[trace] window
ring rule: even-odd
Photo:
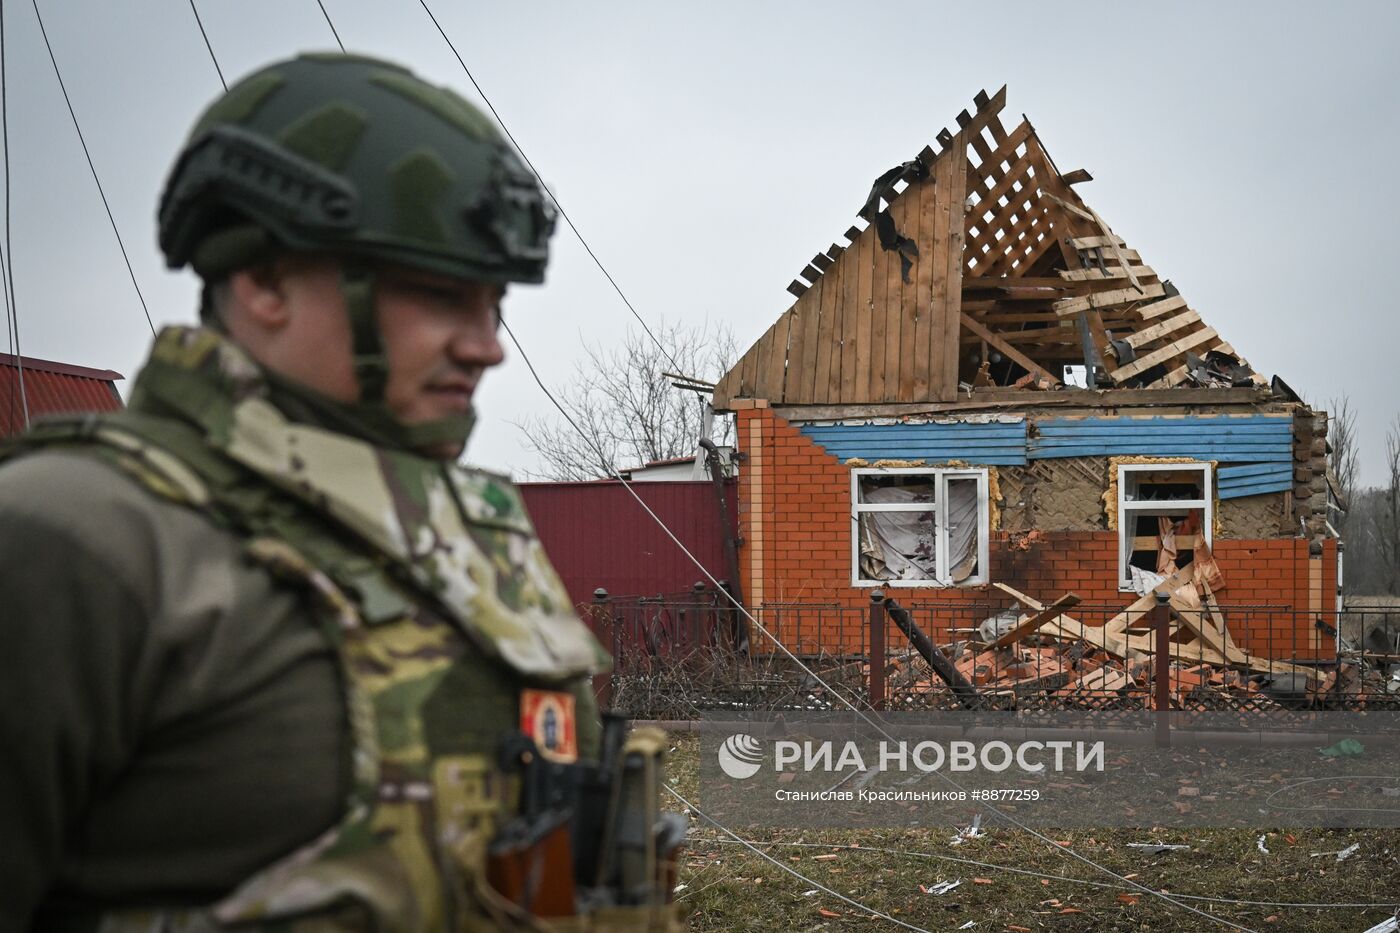
[[[1168,575],[1191,562],[1198,542],[1211,545],[1213,520],[1211,464],[1120,464],[1118,471],[1119,584],[1122,590],[1134,589],[1134,568],[1142,572]]]
[[[943,586],[987,583],[989,522],[987,470],[907,468],[852,470],[852,582],[858,586]]]

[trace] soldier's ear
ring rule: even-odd
[[[227,279],[229,311],[260,330],[275,331],[284,328],[290,321],[291,312],[283,277],[272,263],[265,263],[232,272]]]

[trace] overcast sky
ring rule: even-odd
[[[1075,190],[1260,371],[1280,375],[1315,405],[1346,393],[1360,413],[1364,480],[1380,483],[1386,426],[1400,409],[1400,321],[1387,275],[1397,264],[1393,166],[1400,138],[1396,104],[1400,3],[1284,3],[1118,4],[1065,9],[1038,4],[670,3],[429,2],[504,120],[644,319],[727,322],[746,348],[792,303],[784,289],[815,252],[840,239],[878,173],[914,155],[983,90],[1009,84],[1005,124],[1028,114],[1060,169],[1087,168],[1096,179]],[[5,4],[14,276],[23,353],[135,375],[151,336],[74,131],[29,3]],[[155,206],[166,170],[196,112],[221,88],[187,0],[134,0],[118,3],[40,1],[49,38],[155,325],[193,322],[197,288],[192,275],[168,273],[155,247]],[[562,229],[546,286],[513,291],[505,310],[525,349],[551,382],[567,379],[585,343],[617,340],[635,322],[571,233]],[[270,60],[335,44],[315,0],[203,0],[198,6],[219,64],[230,81]],[[405,62],[426,77],[479,99],[417,0],[323,0],[347,47]],[[514,358],[484,382],[471,460],[518,474],[536,465],[512,423],[549,405]]]

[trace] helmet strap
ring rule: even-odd
[[[443,443],[464,442],[474,426],[474,411],[414,425],[403,425],[388,411],[384,398],[388,380],[388,362],[378,324],[375,275],[373,269],[364,262],[349,258],[342,261],[340,285],[352,331],[353,365],[359,388],[359,401],[343,409],[368,430],[370,435],[413,450],[430,448]]]
[[[383,402],[388,375],[388,363],[378,328],[374,273],[367,265],[347,259],[342,266],[340,286],[345,302],[352,333],[353,365],[359,388],[360,404],[378,404]]]
[[[199,315],[201,325],[220,333],[226,333],[226,327],[215,309],[211,283],[206,280],[201,283]]]

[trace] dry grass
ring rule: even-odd
[[[983,836],[952,846],[953,827],[916,830],[838,830],[767,833],[755,838],[776,861],[827,887],[923,930],[957,930],[970,921],[972,931],[1191,931],[1229,928],[1121,884],[1021,831],[988,829]],[[1400,830],[1259,829],[1255,830],[1148,830],[1046,831],[1046,835],[1139,884],[1172,894],[1294,903],[1368,902],[1400,906]],[[680,893],[692,931],[900,929],[895,925],[822,892],[695,820],[682,868]],[[1274,931],[1362,931],[1390,915],[1385,908],[1319,909],[1186,902],[1248,929]],[[703,809],[697,786],[697,739],[689,735],[676,737],[671,769],[673,786]],[[1185,844],[1191,848],[1152,856],[1125,844],[1146,841]],[[1340,850],[1359,842],[1359,851],[1340,865],[1333,857],[1311,858],[1310,853]],[[919,887],[957,879],[963,883],[945,895],[924,894]],[[1266,832],[1267,855],[1257,849],[1258,835]],[[949,859],[970,859],[999,867],[970,865]],[[1053,877],[1011,873],[1006,867]],[[1076,881],[1097,881],[1111,886],[1096,887]]]

